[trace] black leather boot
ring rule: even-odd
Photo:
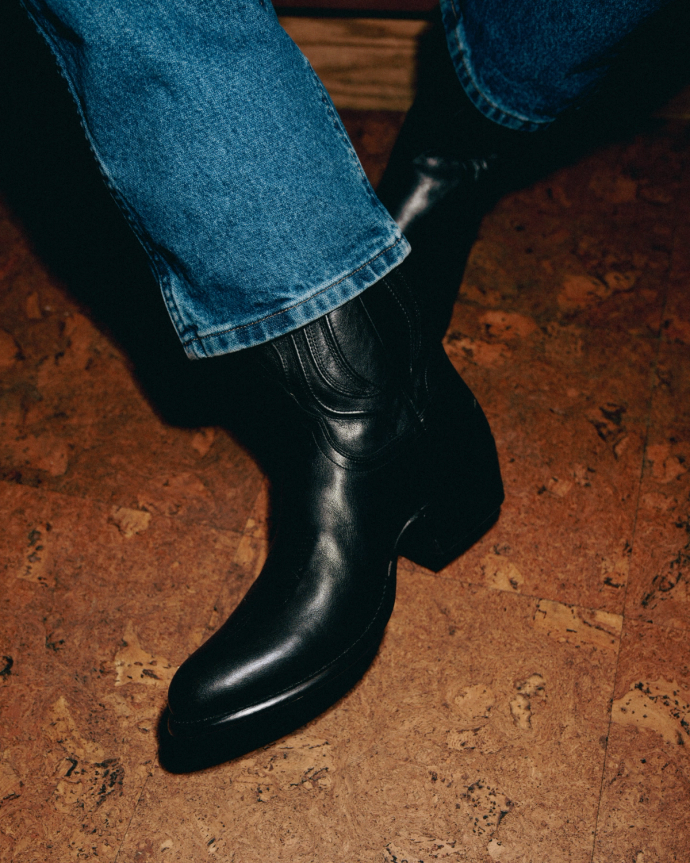
[[[416,267],[420,283],[433,288],[423,302],[432,308],[441,333],[446,330],[471,246],[476,239],[481,220],[501,196],[529,181],[534,174],[534,164],[538,159],[532,144],[543,134],[509,130],[488,119],[472,104],[458,80],[446,43],[445,33],[438,12],[420,45],[418,90],[415,100],[407,115],[376,193],[396,221],[413,248],[412,266]]]
[[[484,413],[447,358],[407,278],[407,261],[363,294],[315,322],[253,350],[284,393],[284,401],[275,405],[274,421],[293,442],[283,456],[286,471],[281,479],[276,532],[264,569],[227,622],[179,668],[169,688],[169,731],[178,739],[218,732],[236,741],[235,753],[272,740],[309,720],[338,699],[363,674],[376,652],[394,603],[397,554],[437,571],[466,549],[495,521],[504,495],[494,442]]]

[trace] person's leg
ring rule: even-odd
[[[559,139],[577,130],[579,111],[569,110],[580,105],[604,77],[623,39],[668,0],[572,0],[505,3],[501,0],[441,0],[441,12],[422,44],[418,93],[406,119],[377,192],[413,247],[412,263],[436,286],[428,301],[436,305],[440,329],[447,323],[467,258],[483,216],[501,195],[555,166],[556,152],[572,144]],[[566,114],[571,114],[567,131],[554,121]]]
[[[407,244],[371,189],[334,108],[307,61],[280,26],[269,0],[172,0],[24,0],[26,9],[52,48],[77,103],[88,138],[110,188],[150,256],[175,327],[190,357],[212,356],[260,343],[312,321],[360,293],[403,260],[408,250]]]
[[[666,4],[668,0],[520,0],[507,4],[501,0],[440,0],[448,47],[459,79],[472,103],[488,118],[511,129],[533,132],[550,125],[558,116],[593,90],[605,75],[622,40],[649,16]]]
[[[376,652],[393,605],[398,553],[438,569],[462,552],[496,519],[504,495],[496,451],[485,416],[444,353],[433,322],[408,278],[407,243],[370,189],[333,108],[308,65],[262,0],[235,3],[68,0],[26,1],[64,69],[103,173],[153,260],[173,320],[190,357],[221,353],[248,346],[276,389],[266,390],[281,438],[282,471],[276,535],[263,571],[225,625],[179,668],[169,690],[169,729],[182,741],[220,732],[235,754],[275,738],[326,708],[359,678]]]

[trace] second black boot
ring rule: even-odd
[[[430,29],[422,36],[419,55],[419,77],[416,98],[406,117],[377,190],[377,194],[411,244],[413,251],[411,262],[426,292],[423,300],[434,316],[441,334],[447,327],[468,256],[477,235],[481,220],[501,196],[527,182],[534,176],[536,164],[543,160],[534,145],[544,133],[514,131],[489,120],[471,102],[460,83],[451,60],[440,15],[437,9]]]
[[[338,699],[364,672],[377,651],[394,604],[397,555],[401,555],[437,571],[474,543],[496,519],[504,496],[494,442],[482,410],[449,361],[409,278],[408,260],[361,295],[309,325],[252,350],[270,378],[279,384],[283,395],[275,405],[273,422],[285,432],[284,471],[279,484],[276,534],[262,572],[227,622],[178,669],[169,689],[169,729],[174,737],[184,740],[210,734],[235,742],[235,754],[274,739],[308,721]]]

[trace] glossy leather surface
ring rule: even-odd
[[[493,171],[497,158],[493,153],[484,158],[461,160],[453,156],[429,150],[403,163],[392,162],[377,193],[400,227],[413,249],[412,264],[415,268],[418,282],[430,288],[431,293],[426,298],[430,312],[439,322],[438,336],[442,335],[447,327],[468,256],[476,239],[481,220],[493,201]]]
[[[359,297],[312,324],[256,349],[261,363],[284,390],[284,402],[276,407],[275,422],[283,424],[291,442],[284,454],[285,471],[280,484],[276,534],[263,571],[226,624],[179,668],[169,691],[170,729],[175,736],[191,736],[216,729],[240,733],[243,724],[267,720],[298,704],[298,725],[325,708],[319,690],[374,655],[394,604],[397,546],[415,520],[420,521],[409,550],[423,553],[433,538],[421,534],[435,527],[420,520],[431,504],[448,503],[449,534],[440,547],[429,548],[431,566],[446,553],[455,554],[496,514],[503,497],[493,438],[480,408],[449,363],[409,285],[404,264]]]
[[[462,187],[466,187],[465,200],[469,199],[474,187],[478,187],[481,182],[482,174],[486,173],[495,156],[492,155],[485,159],[470,159],[463,162],[455,158],[432,153],[423,153],[414,158],[411,163],[406,185],[401,184],[396,198],[390,200],[390,212],[403,232],[413,236],[418,227],[443,201]]]
[[[469,100],[458,80],[446,44],[444,31],[439,18],[425,35],[420,48],[419,86],[416,98],[406,118],[377,191],[377,195],[401,228],[413,249],[412,261],[419,283],[424,289],[423,301],[437,321],[441,335],[446,329],[468,257],[483,217],[517,179],[523,159],[520,154],[533,139],[532,135],[506,129],[484,117]]]

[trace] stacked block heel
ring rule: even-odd
[[[425,504],[407,524],[400,537],[397,552],[418,564],[434,571],[439,571],[474,544],[497,520],[504,495],[496,446],[484,413],[469,389],[456,373],[449,360],[445,359],[441,396],[433,401],[426,421],[433,434],[434,445],[428,448],[418,480],[426,487]]]

